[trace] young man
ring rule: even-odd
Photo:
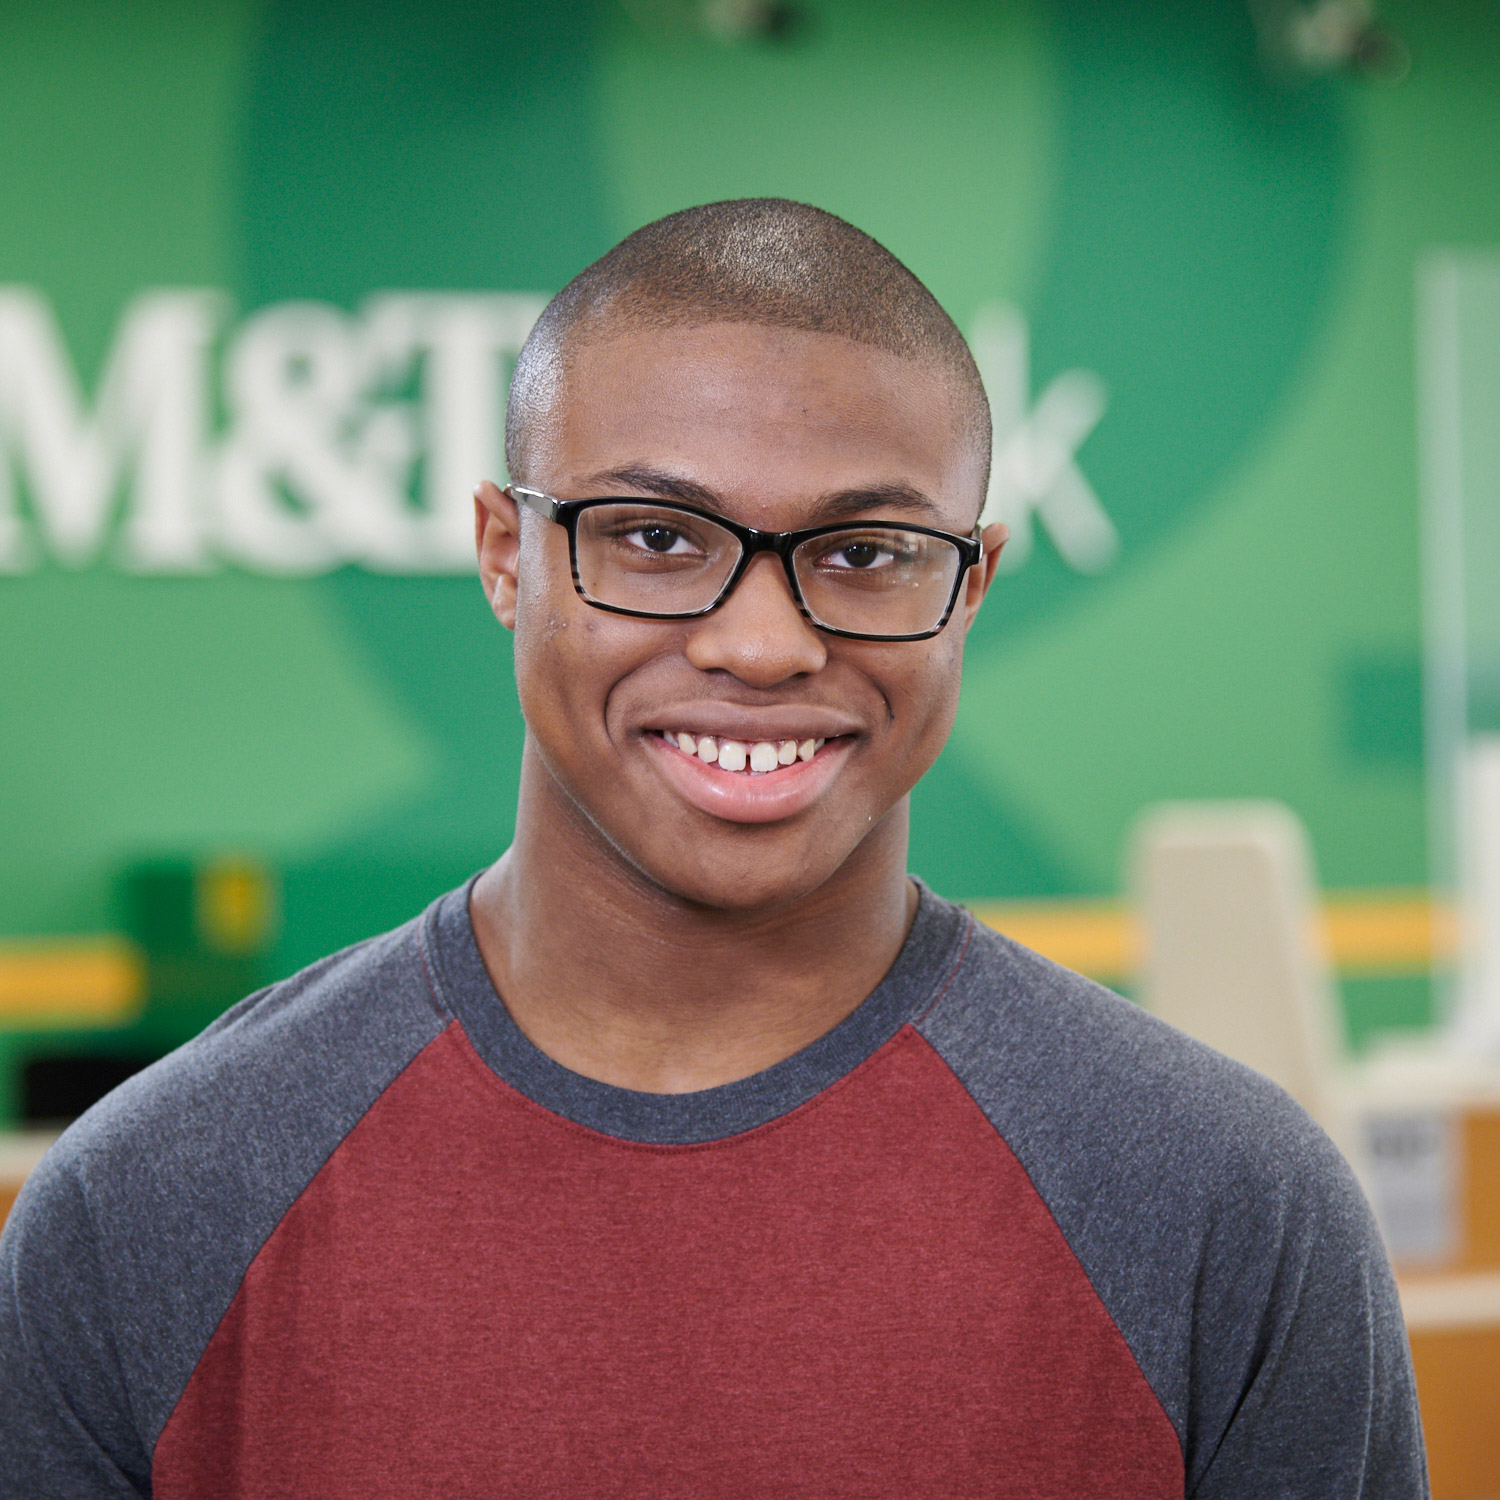
[[[799,204],[755,200],[694,209],[641,229],[568,286],[539,321],[516,370],[506,431],[512,486],[477,491],[479,570],[496,617],[512,632],[527,734],[515,842],[496,864],[413,922],[247,999],[195,1042],[119,1090],[70,1131],[29,1185],[5,1232],[0,1320],[0,1471],[5,1496],[308,1497],[444,1496],[822,1497],[1418,1497],[1426,1488],[1409,1359],[1389,1272],[1365,1206],[1337,1152],[1279,1091],[1088,982],[987,931],[906,876],[907,793],[940,751],[956,710],[964,636],[991,579],[1004,528],[976,529],[989,458],[988,411],[968,349],[929,293],[884,250],[844,222]]]

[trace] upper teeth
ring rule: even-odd
[[[685,732],[664,731],[663,737],[688,755],[697,757],[706,763],[714,763],[726,771],[743,772],[747,766],[752,774],[763,774],[799,760],[809,761],[826,742],[824,738],[797,740],[746,742],[730,739],[719,739],[710,735],[698,736]]]

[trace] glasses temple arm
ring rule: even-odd
[[[551,521],[556,521],[558,517],[559,502],[549,495],[523,486],[511,485],[507,487],[514,500]]]

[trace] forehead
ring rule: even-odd
[[[577,341],[546,410],[536,413],[529,447],[531,480],[569,499],[600,492],[599,480],[621,470],[652,469],[688,479],[721,497],[724,510],[751,524],[773,529],[793,528],[821,494],[896,485],[931,498],[934,521],[969,528],[982,482],[955,382],[941,368],[835,335],[736,323],[679,327],[616,326]]]

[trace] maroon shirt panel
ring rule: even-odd
[[[302,1194],[257,1256],[162,1434],[154,1455],[155,1500],[374,1500],[378,1497],[819,1497],[1005,1496],[1150,1500],[1184,1493],[1181,1449],[1169,1420],[1025,1172],[948,1068],[909,1027],[844,1079],[786,1116],[738,1136],[695,1146],[649,1146],[600,1135],[542,1109],[500,1081],[454,1025],[428,1046],[372,1107]]]

